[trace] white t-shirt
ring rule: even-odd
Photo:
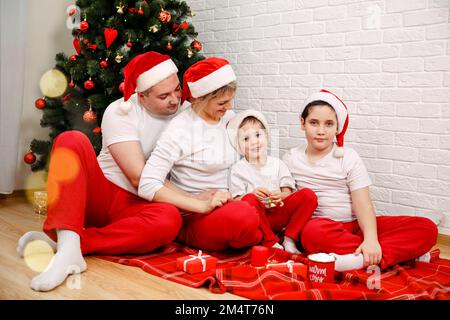
[[[134,141],[140,141],[145,159],[147,159],[154,148],[161,133],[175,115],[169,117],[165,116],[159,116],[152,114],[146,109],[140,105],[137,98],[137,94],[133,94],[129,100],[133,105],[130,112],[127,114],[123,115],[118,112],[119,105],[124,99],[119,99],[113,102],[107,107],[103,116],[101,127],[102,129],[102,149],[97,158],[100,166],[106,178],[118,186],[131,192],[137,195],[137,190],[127,178],[113,158],[108,148],[111,145],[119,142]]]
[[[147,162],[142,173],[139,188],[139,196],[151,201],[156,193],[163,185],[166,178],[170,172],[169,179],[174,185],[187,192],[197,194],[209,189],[228,190],[228,173],[230,166],[240,158],[229,141],[226,129],[226,124],[234,115],[234,111],[227,111],[218,124],[208,124],[189,107],[172,120],[159,139],[155,148]]]
[[[229,190],[233,197],[244,195],[253,192],[256,188],[261,187],[268,189],[270,191],[278,189],[282,187],[288,187],[292,189],[296,188],[294,179],[285,163],[279,159],[268,155],[266,163],[263,167],[259,168],[252,165],[244,158],[243,158],[232,166],[230,172]]]
[[[330,153],[325,156],[317,162],[313,163],[308,160],[305,152],[306,145],[290,149],[283,158],[294,178],[298,189],[306,187],[312,189],[316,194],[318,198],[318,206],[313,217],[324,217],[343,222],[349,222],[357,219],[353,211],[352,213],[351,196],[351,192],[371,185],[371,181],[365,166],[361,159],[355,150],[345,147],[343,158],[337,158],[333,155],[336,145],[334,145]]]

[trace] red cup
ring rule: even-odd
[[[251,264],[255,267],[261,267],[266,265],[269,255],[269,248],[262,246],[255,246],[252,248],[251,255]]]
[[[308,278],[311,282],[322,283],[334,283],[335,267],[335,257],[331,255],[323,253],[314,254],[308,255]]]

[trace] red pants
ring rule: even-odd
[[[232,201],[219,208],[217,208],[208,214],[193,214],[183,217],[183,225],[179,235],[178,240],[190,246],[205,250],[215,251],[224,250],[228,248],[241,248],[256,245],[261,241],[262,237],[261,231],[258,229],[259,223],[259,216],[257,211],[247,203],[242,201]]]
[[[247,202],[257,209],[260,216],[260,228],[263,234],[263,245],[267,246],[271,246],[280,240],[275,234],[280,232],[285,226],[285,236],[286,236],[296,241],[300,241],[302,231],[305,225],[310,218],[317,207],[317,198],[314,192],[306,187],[293,193],[284,199],[284,206],[266,209],[264,204],[253,194],[248,194],[243,197],[242,200]]]
[[[123,189],[106,179],[97,161],[95,153],[89,140],[83,133],[76,131],[68,131],[61,134],[54,140],[47,183],[48,201],[47,217],[44,226],[44,230],[52,239],[56,240],[55,229],[64,229],[71,230],[79,234],[81,239],[81,249],[83,254],[108,254],[113,255],[131,253],[139,254],[149,252],[174,240],[181,226],[181,217],[177,207],[163,203],[151,203]]]
[[[382,269],[392,265],[418,257],[429,251],[436,242],[438,233],[436,225],[430,219],[421,217],[399,216],[380,216],[376,218],[377,224],[378,240],[382,250],[382,260],[380,265]],[[315,253],[319,252],[343,254],[353,253],[363,241],[363,234],[359,227],[357,220],[352,222],[344,223],[337,222],[326,218],[313,218],[306,225],[303,231],[302,238],[303,247],[310,253]]]

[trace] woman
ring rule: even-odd
[[[207,250],[223,250],[230,247],[239,248],[255,245],[261,241],[262,235],[258,227],[259,221],[258,212],[246,202],[232,200],[228,190],[228,171],[232,164],[238,159],[238,155],[229,141],[225,125],[235,114],[231,110],[236,88],[236,77],[227,60],[212,57],[193,64],[185,73],[182,98],[182,102],[189,101],[192,106],[174,118],[161,136],[154,151],[145,166],[141,178],[138,192],[141,197],[156,202],[164,202],[177,206],[183,213],[183,224],[178,239],[187,245]],[[207,201],[194,197],[206,190],[215,190],[214,194]],[[169,173],[171,184],[165,186],[164,182]]]

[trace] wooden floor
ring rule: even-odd
[[[81,289],[71,289],[65,284],[52,291],[45,293],[35,292],[29,288],[30,279],[38,274],[26,266],[25,261],[16,254],[17,241],[24,232],[31,230],[41,230],[43,220],[42,216],[34,214],[31,206],[24,197],[1,197],[0,202],[0,242],[1,246],[0,255],[0,299],[159,299],[163,300],[168,299],[192,300],[199,299],[243,299],[240,297],[229,294],[212,294],[205,288],[195,289],[153,276],[138,268],[125,266],[92,257],[87,257],[88,271],[81,274]],[[440,236],[436,247],[441,248],[441,257],[450,258],[450,237]]]

